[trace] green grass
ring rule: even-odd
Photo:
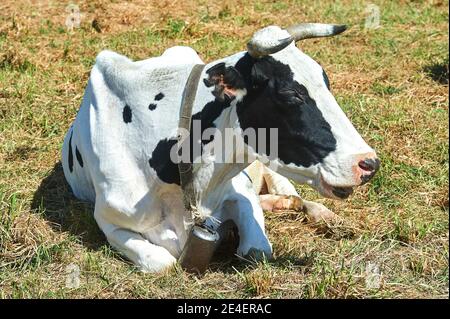
[[[80,10],[84,14],[80,28],[69,31],[64,26],[66,1],[54,1],[50,4],[31,5],[26,1],[6,1],[0,17],[0,298],[107,298],[226,297],[326,298],[448,298],[448,168],[448,1],[376,1],[381,13],[379,29],[364,29],[366,1],[334,1],[306,2],[297,0],[224,3],[188,0],[182,8],[170,3],[147,4],[137,0],[125,5],[118,1],[79,1]],[[93,207],[74,198],[70,193],[58,163],[64,134],[75,117],[96,55],[103,49],[111,49],[135,59],[143,59],[160,54],[172,45],[189,45],[198,51],[203,60],[211,61],[244,49],[251,34],[265,25],[274,24],[283,26],[307,21],[349,24],[350,29],[340,37],[304,41],[298,45],[327,70],[336,99],[368,143],[376,149],[382,161],[381,170],[369,184],[361,187],[349,200],[342,202],[323,199],[306,186],[297,186],[303,198],[323,203],[343,218],[343,223],[317,227],[305,222],[304,216],[290,213],[266,213],[267,229],[274,247],[275,261],[252,264],[244,263],[236,259],[214,262],[203,278],[195,278],[176,267],[164,274],[141,274],[107,244],[92,215]],[[77,288],[66,288],[66,267],[71,264],[79,265],[81,286]],[[379,287],[369,287],[366,283],[368,264],[379,267],[381,278]],[[101,32],[91,26],[95,17]]]

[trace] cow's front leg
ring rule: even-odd
[[[237,226],[239,237],[239,244],[237,248],[237,254],[247,259],[251,259],[262,260],[264,257],[268,259],[272,259],[272,246],[265,232],[264,219],[263,212],[258,202],[258,198],[255,195],[253,200],[246,197],[225,201],[223,207],[226,216],[228,216]]]
[[[237,250],[237,255],[247,258],[261,260],[264,256],[268,259],[272,258],[272,246],[266,234],[263,211],[259,202],[259,198],[246,177],[238,176],[233,181],[234,186],[233,193],[223,204],[221,218],[224,221],[230,219],[236,224],[239,236],[239,244]]]
[[[262,209],[268,211],[278,211],[289,210],[300,211],[305,213],[309,221],[316,223],[323,221],[327,222],[339,219],[337,215],[322,204],[310,201],[303,200],[297,195],[281,195],[265,194],[263,195],[259,195],[259,197]]]
[[[109,243],[117,250],[136,265],[142,272],[158,272],[169,268],[176,263],[176,259],[166,248],[151,243],[140,234],[131,230],[125,229],[107,222],[102,216],[108,208],[101,210],[99,205],[97,202],[94,215],[98,225],[105,235]]]
[[[108,234],[107,239],[110,244],[129,259],[143,272],[158,272],[169,268],[176,263],[175,257],[171,255],[169,251],[163,247],[151,243],[139,234],[132,231],[118,228]]]
[[[291,182],[285,177],[275,172],[264,166],[262,169],[263,171],[263,178],[266,185],[267,191],[268,194],[261,194],[260,197],[261,205],[264,210],[272,211],[283,210],[291,210],[302,211],[305,213],[309,220],[315,223],[322,221],[331,221],[337,219],[337,215],[322,204],[310,201],[302,200]]]
[[[264,194],[259,196],[260,204],[263,210],[270,211],[290,210],[299,211],[303,210],[303,200],[297,195],[282,195]]]
[[[303,210],[308,217],[310,221],[316,223],[324,221],[326,222],[335,221],[339,219],[338,215],[337,215],[322,204],[310,201],[303,200]]]

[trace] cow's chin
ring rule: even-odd
[[[337,199],[342,200],[348,198],[353,192],[353,187],[349,186],[334,186],[326,182],[319,170],[314,172],[308,172],[312,174],[310,176],[305,169],[305,171],[297,171],[291,167],[282,166],[278,168],[278,173],[292,180],[297,183],[302,184],[307,184],[318,192],[321,196],[332,199]]]
[[[348,187],[334,186],[329,184],[325,181],[321,175],[319,177],[319,181],[317,187],[318,188],[314,187],[322,196],[333,199],[342,199],[340,200],[347,199],[353,192],[353,187]]]
[[[280,161],[270,162],[269,168],[299,184],[306,184],[314,189],[322,196],[328,198],[334,199],[338,199],[342,200],[348,198],[353,192],[354,186],[335,186],[327,182],[323,177],[321,171],[320,167],[312,167],[306,168],[296,167],[288,165],[280,164]]]

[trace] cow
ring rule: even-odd
[[[276,128],[278,133],[278,156],[269,159],[263,150],[249,146],[244,137],[240,137],[245,147],[237,152],[251,153],[256,162],[249,161],[226,163],[215,161],[213,154],[208,154],[212,160],[193,163],[193,178],[199,214],[214,227],[227,220],[233,220],[240,237],[235,254],[260,258],[272,258],[272,246],[265,231],[263,210],[300,206],[298,194],[288,179],[300,184],[307,184],[327,198],[344,199],[352,193],[353,188],[368,182],[379,168],[380,163],[375,152],[358,133],[334,99],[326,73],[320,65],[296,47],[296,42],[308,38],[332,36],[342,32],[347,28],[341,25],[303,23],[284,29],[278,26],[269,26],[255,32],[244,51],[205,64],[191,47],[177,46],[169,48],[161,56],[135,62],[122,55],[106,50],[99,53],[93,66],[79,111],[64,140],[62,151],[62,161],[64,174],[73,193],[79,199],[95,203],[94,217],[109,243],[144,272],[157,272],[171,267],[180,255],[192,224],[192,217],[185,209],[178,167],[169,154],[177,142],[179,118],[185,84],[194,65],[204,65],[194,96],[192,121],[201,121],[201,131],[212,128],[222,133],[226,128],[245,129]],[[332,213],[323,206],[310,202],[303,202],[313,214]],[[207,146],[213,139],[201,140],[202,151],[212,152]]]

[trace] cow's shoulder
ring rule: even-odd
[[[95,60],[95,66],[96,66],[101,70],[106,70],[114,66],[116,67],[120,65],[123,67],[125,67],[129,66],[132,61],[132,60],[123,55],[120,54],[113,51],[107,50],[102,50],[97,56]]]
[[[162,57],[170,58],[173,61],[178,61],[174,63],[198,64],[203,64],[203,62],[200,58],[196,51],[190,47],[184,46],[175,46],[170,48],[166,49],[162,55]]]
[[[139,72],[166,69],[170,72],[170,70],[175,70],[186,65],[199,64],[203,63],[195,50],[186,46],[174,46],[164,51],[164,52],[161,56],[153,57],[144,60],[134,61],[125,56],[110,50],[102,50],[97,56],[95,62],[95,66],[103,75],[112,76],[123,74],[124,72],[130,75],[134,72]]]
[[[194,50],[188,47],[178,47],[169,48],[160,56],[150,58],[138,61],[134,61],[127,57],[112,51],[106,50],[100,52],[96,58],[95,64],[91,73],[91,81],[94,87],[97,85],[106,85],[107,89],[115,95],[122,99],[130,99],[134,100],[141,97],[147,93],[156,95],[164,88],[167,92],[166,97],[171,93],[176,96],[183,88],[183,79],[188,76],[193,64],[203,63]]]

